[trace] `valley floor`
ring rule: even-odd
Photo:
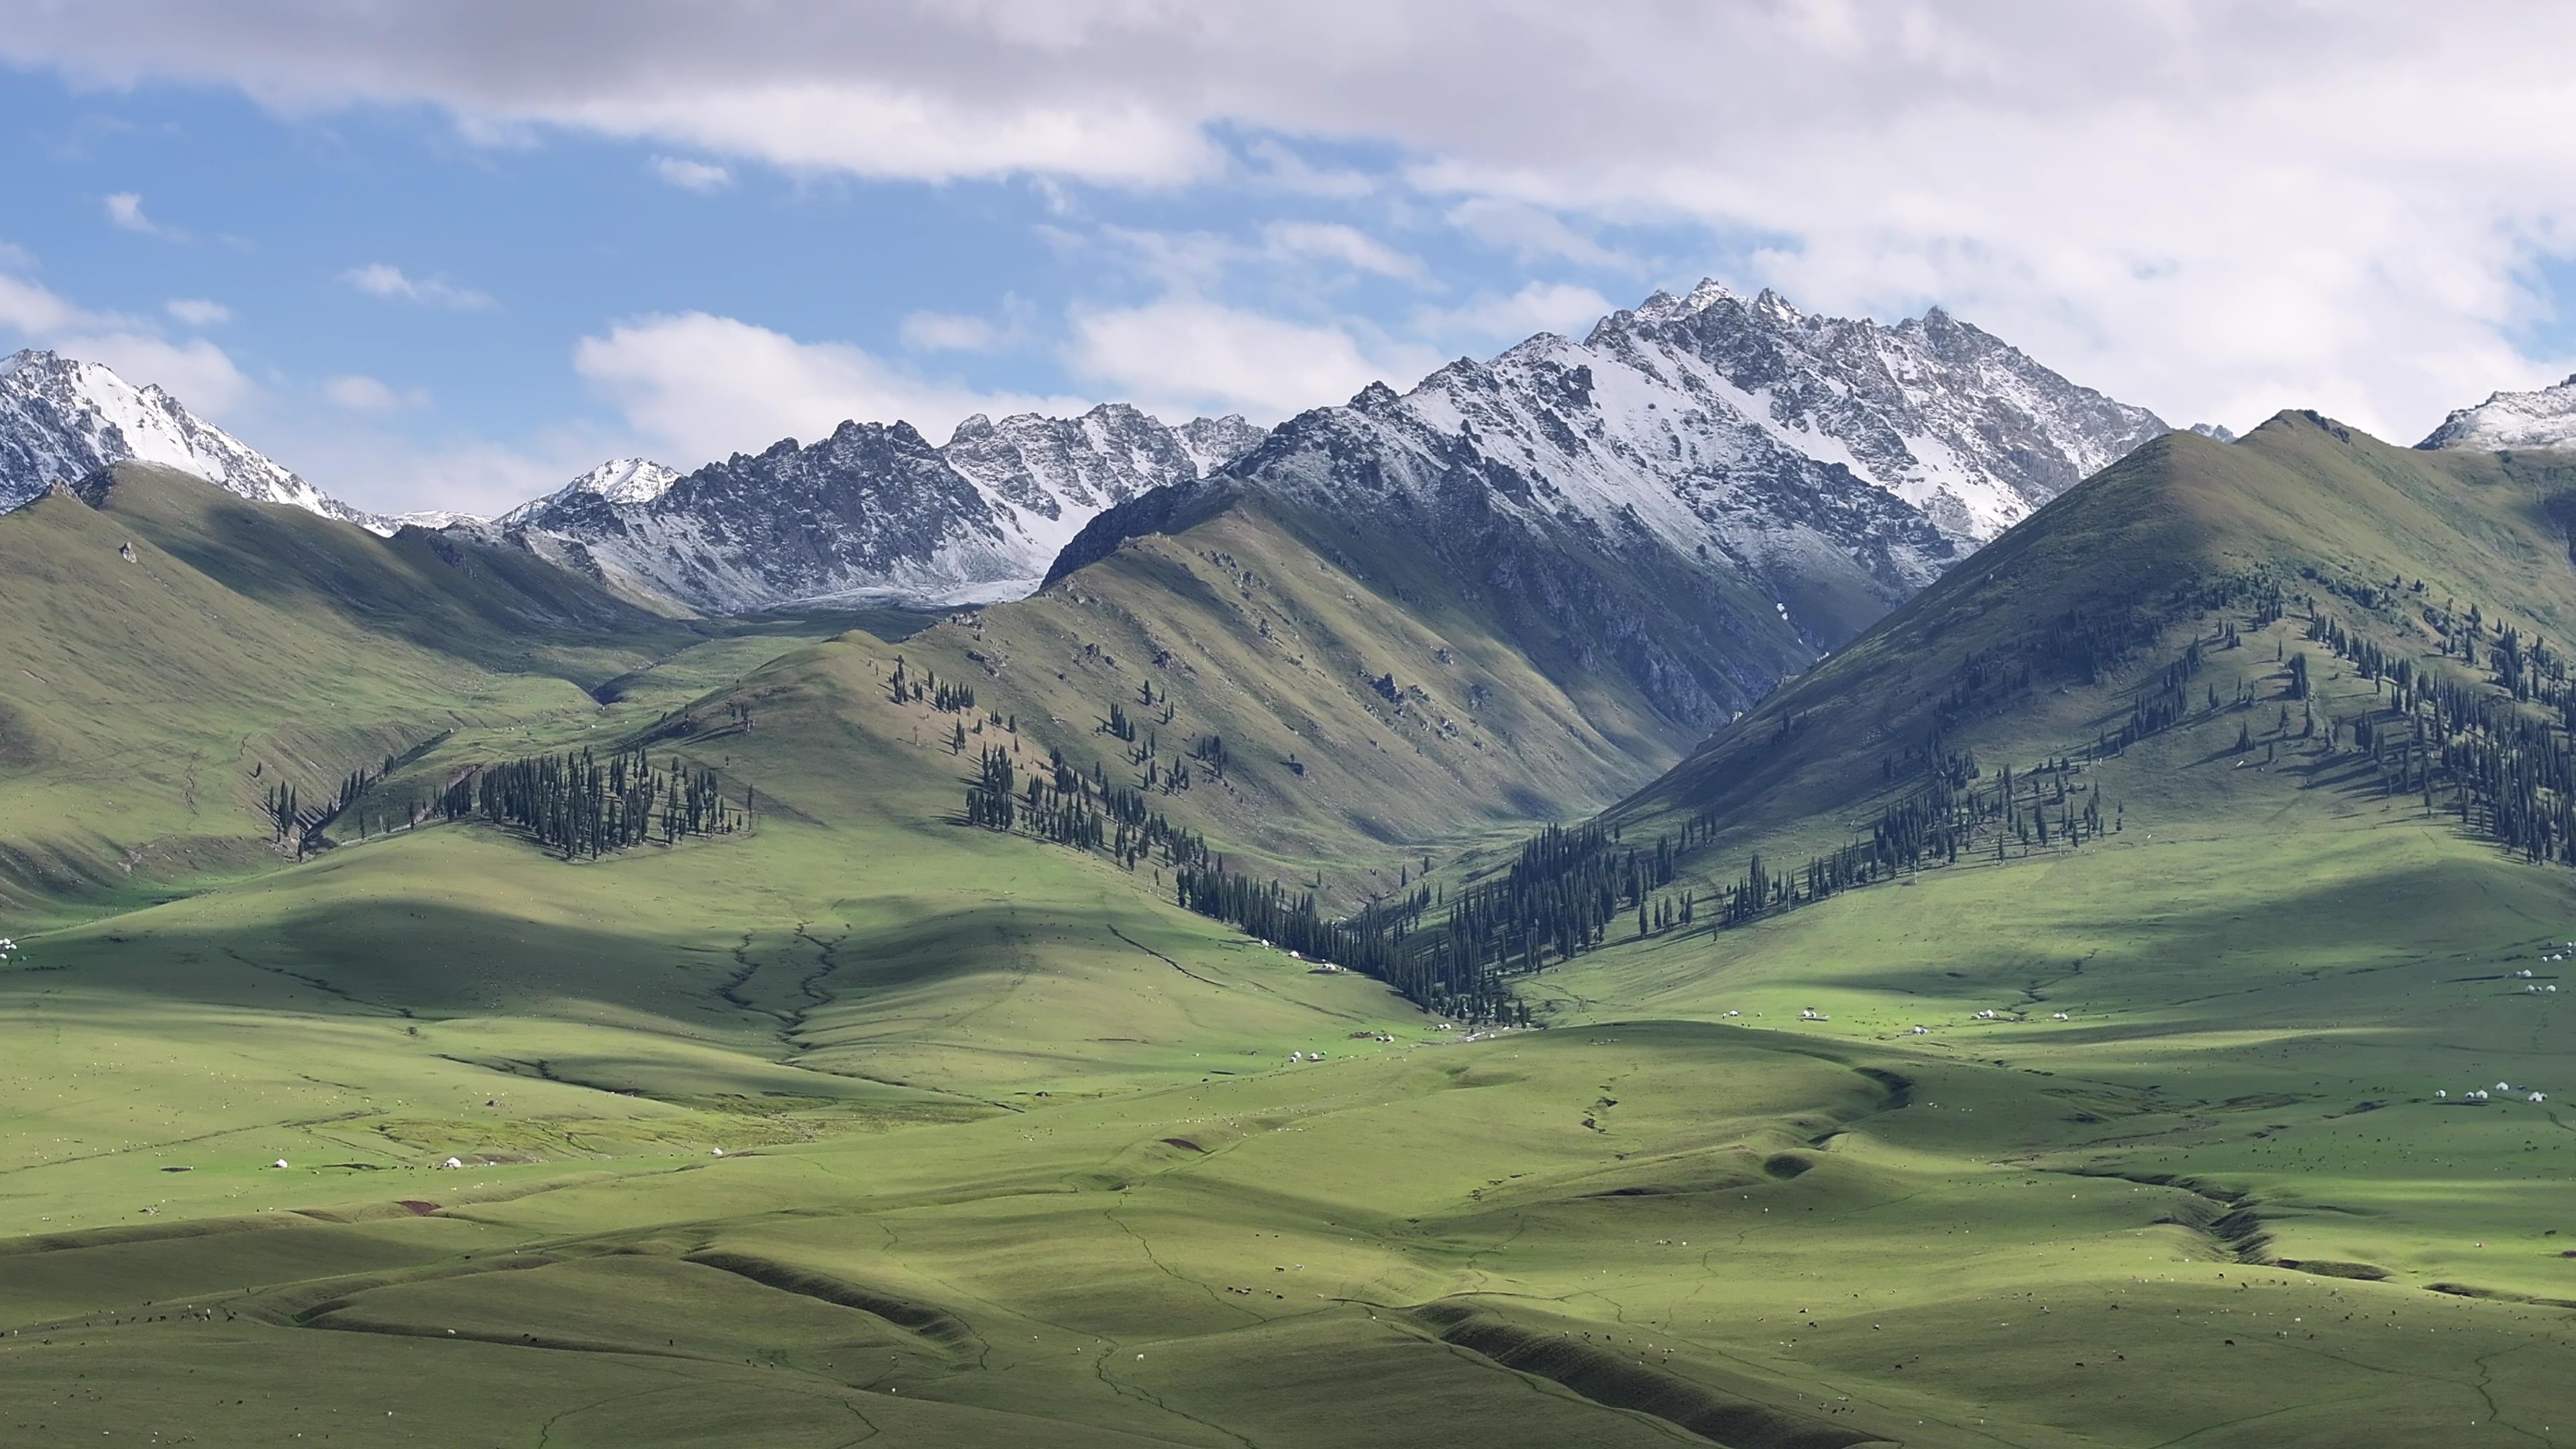
[[[0,1429],[11,1442],[465,1444],[1720,1445],[2267,1445],[2576,1440],[2576,1277],[2562,1105],[2455,1100],[2479,1083],[2564,1085],[2559,998],[2528,993],[2576,915],[2567,881],[2420,822],[2371,820],[2303,843],[2296,891],[2262,844],[2123,835],[2074,855],[1855,891],[1752,928],[1620,945],[1531,981],[1556,1025],[1467,1041],[1359,976],[1321,972],[1169,908],[1097,859],[943,825],[858,831],[779,818],[749,838],[573,866],[464,826],[345,849],[277,876],[38,938],[0,983],[9,1111],[0,1126]],[[2428,902],[2479,899],[2477,940]]]

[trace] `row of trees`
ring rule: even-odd
[[[1152,858],[1165,867],[1186,867],[1203,863],[1207,855],[1203,839],[1153,810],[1143,789],[1111,786],[1102,765],[1085,775],[1054,748],[1045,769],[1029,771],[1023,783],[1010,748],[988,745],[979,756],[977,774],[966,790],[965,824],[1002,832],[1021,831],[1043,841],[1107,853],[1130,871]]]
[[[887,682],[891,700],[895,704],[928,703],[933,709],[944,712],[972,712],[976,707],[976,695],[972,686],[940,682],[935,671],[925,670],[917,674],[909,672],[905,659],[899,656]]]
[[[2320,616],[2312,619],[2309,635],[2352,664],[2363,678],[2388,686],[2389,704],[2352,720],[2355,747],[2368,750],[2384,795],[2419,795],[2426,810],[2453,810],[2465,828],[2495,840],[2531,860],[2576,865],[2576,750],[2571,750],[2569,730],[2576,725],[2576,702],[2565,688],[2563,664],[2544,641],[2501,625],[2487,656],[2489,675],[2484,686],[2424,670],[2336,619]],[[2464,627],[2453,627],[2450,652],[2469,664],[2484,625],[2474,605]]]
[[[756,806],[755,793],[747,787],[739,804],[727,800],[713,771],[686,768],[676,755],[658,770],[641,748],[598,758],[590,751],[524,758],[487,766],[458,779],[441,795],[441,814],[450,822],[479,819],[519,833],[570,861],[653,842],[669,845],[684,837],[732,834],[750,827]]]

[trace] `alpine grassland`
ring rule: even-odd
[[[2414,453],[2288,414],[2234,446],[2174,434],[2075,489],[1705,741],[1605,669],[1594,688],[1486,601],[1240,506],[1132,541],[1025,600],[954,617],[668,618],[503,551],[453,557],[143,474],[0,518],[13,587],[0,698],[0,1045],[0,1435],[25,1444],[1416,1446],[2314,1446],[2576,1438],[2576,1259],[2565,981],[2576,932],[2565,758],[2576,468],[2554,457]],[[1178,905],[1179,875],[1224,859],[1412,974],[1313,959]],[[234,567],[255,530],[291,530],[305,565]],[[701,779],[722,811],[674,824]]]

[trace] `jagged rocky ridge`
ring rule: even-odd
[[[1747,587],[1774,618],[1735,621],[1727,627],[1791,632],[1808,657],[1840,644],[1985,540],[2166,427],[2156,416],[2073,384],[1993,337],[1938,310],[1894,325],[1806,316],[1769,291],[1749,299],[1706,281],[1684,298],[1663,294],[1602,320],[1581,343],[1542,333],[1486,364],[1462,358],[1401,395],[1382,385],[1286,422],[1229,470],[1259,488],[1314,509],[1414,529],[1459,578],[1495,589],[1547,579],[1560,607],[1583,595],[1569,549],[1608,568],[1681,580],[1683,588]],[[1055,571],[1101,554],[1123,533],[1152,530],[1164,506],[1145,499],[1098,521]],[[1702,679],[1712,699],[1741,693],[1731,682]],[[1722,613],[1719,588],[1700,607]]]
[[[716,613],[807,601],[876,598],[935,604],[983,602],[1025,595],[1079,528],[1103,509],[1159,486],[1199,478],[1260,441],[1264,432],[1236,417],[1201,419],[1174,428],[1124,404],[1107,404],[1075,418],[973,416],[960,423],[945,447],[934,447],[910,425],[848,422],[812,445],[791,439],[681,475],[642,460],[620,460],[496,521],[491,532],[617,586]]]
[[[1485,363],[1461,359],[1400,396],[1377,384],[1344,406],[1306,413],[1269,436],[1236,418],[1167,427],[1128,406],[1104,406],[1076,419],[970,417],[943,448],[904,425],[846,424],[823,442],[733,457],[628,502],[581,482],[501,520],[523,544],[632,589],[723,612],[817,598],[875,596],[936,603],[983,602],[1027,593],[1088,520],[1144,491],[1225,471],[1314,507],[1367,513],[1400,496],[1436,534],[1490,514],[1536,536],[1573,530],[1610,555],[1635,560],[1640,548],[1754,583],[1811,646],[1830,647],[2037,506],[2165,428],[2154,415],[2075,385],[1991,336],[1938,310],[1893,325],[1803,315],[1770,291],[1748,299],[1707,281],[1683,298],[1664,294],[1602,320],[1582,343],[1542,334]]]
[[[2495,392],[2477,406],[2455,410],[2417,446],[2424,449],[2459,448],[2487,451],[2576,448],[2576,374],[2556,385],[2526,392]]]
[[[77,360],[44,350],[22,350],[0,358],[0,512],[40,498],[53,483],[74,484],[111,465],[131,461],[160,464],[197,476],[253,501],[290,505],[390,534],[393,524],[325,495],[287,469],[190,412],[157,384],[137,389],[103,364]]]

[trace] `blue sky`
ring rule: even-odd
[[[1826,312],[1898,317],[1938,301],[2077,379],[2177,420],[2248,425],[2279,406],[2314,406],[2408,439],[2455,405],[2565,375],[2576,337],[2558,303],[2576,279],[2576,148],[2560,123],[2574,98],[2529,10],[2498,9],[2533,42],[2506,56],[2433,44],[2402,5],[2338,7],[2334,16],[2198,0],[2112,20],[1996,0],[1858,8],[1828,0],[1701,7],[1606,4],[1576,23],[1543,5],[1253,7],[1157,0],[1021,0],[807,12],[662,0],[523,8],[483,0],[316,11],[282,0],[204,8],[118,0],[77,7],[0,0],[0,346],[57,345],[154,382],[333,492],[367,506],[499,509],[616,453],[688,465],[856,417],[907,417],[940,439],[962,414],[1128,399],[1170,416],[1238,410],[1263,422],[1546,329],[1580,331],[1603,310],[1710,275]]]

